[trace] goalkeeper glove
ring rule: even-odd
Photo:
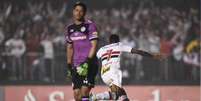
[[[87,76],[88,74],[89,65],[91,64],[91,59],[89,58],[87,58],[86,62],[85,62],[78,67],[77,68],[77,73],[81,76]]]
[[[87,76],[88,72],[88,64],[86,63],[85,63],[81,64],[81,65],[77,67],[77,73],[81,76]]]

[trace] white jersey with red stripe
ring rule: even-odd
[[[110,66],[111,68],[115,68],[119,69],[120,67],[120,56],[122,52],[131,52],[132,47],[129,46],[121,43],[120,41],[119,43],[115,43],[104,46],[99,49],[97,53],[97,56],[100,60],[101,58],[102,63],[102,67],[106,66]]]
[[[97,57],[101,60],[102,64],[101,71],[101,75],[104,82],[110,86],[112,84],[114,84],[120,87],[121,87],[121,83],[122,75],[120,69],[120,56],[122,52],[131,52],[132,48],[132,47],[129,46],[121,43],[122,42],[117,42],[119,43],[115,43],[104,46],[99,49],[97,53]]]

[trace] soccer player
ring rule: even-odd
[[[87,8],[85,4],[80,2],[77,2],[73,7],[73,19],[74,23],[70,25],[65,28],[65,40],[67,44],[67,60],[68,68],[72,77],[72,82],[74,95],[74,99],[77,101],[89,101],[89,93],[91,89],[94,85],[94,80],[98,70],[96,54],[97,44],[98,35],[96,26],[92,21],[88,20],[85,19]]]
[[[102,93],[96,94],[92,94],[90,98],[91,98],[92,101],[101,100],[114,100],[129,101],[129,100],[125,91],[122,87],[122,73],[120,69],[120,56],[122,52],[128,52],[133,54],[137,54],[148,57],[157,58],[161,59],[161,55],[159,54],[153,54],[140,50],[135,49],[129,46],[125,45],[121,43],[118,35],[111,35],[109,39],[110,44],[103,47],[99,49],[97,53],[97,57],[102,61],[101,73],[101,77],[104,82],[110,87],[110,91],[108,92],[109,91]]]

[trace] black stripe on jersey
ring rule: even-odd
[[[103,61],[108,58],[106,57],[105,57],[101,59]]]
[[[111,58],[118,58],[120,56],[118,55],[112,55]],[[101,59],[103,61],[109,57],[105,57]]]

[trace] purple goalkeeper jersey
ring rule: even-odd
[[[87,58],[89,54],[89,52],[92,46],[91,47],[91,43],[90,41],[98,38],[97,30],[96,25],[92,22],[88,20],[89,21],[86,21],[79,25],[74,24],[70,25],[65,28],[65,41],[66,43],[74,45],[73,46],[73,66],[76,67],[78,66],[85,61],[86,61]]]

